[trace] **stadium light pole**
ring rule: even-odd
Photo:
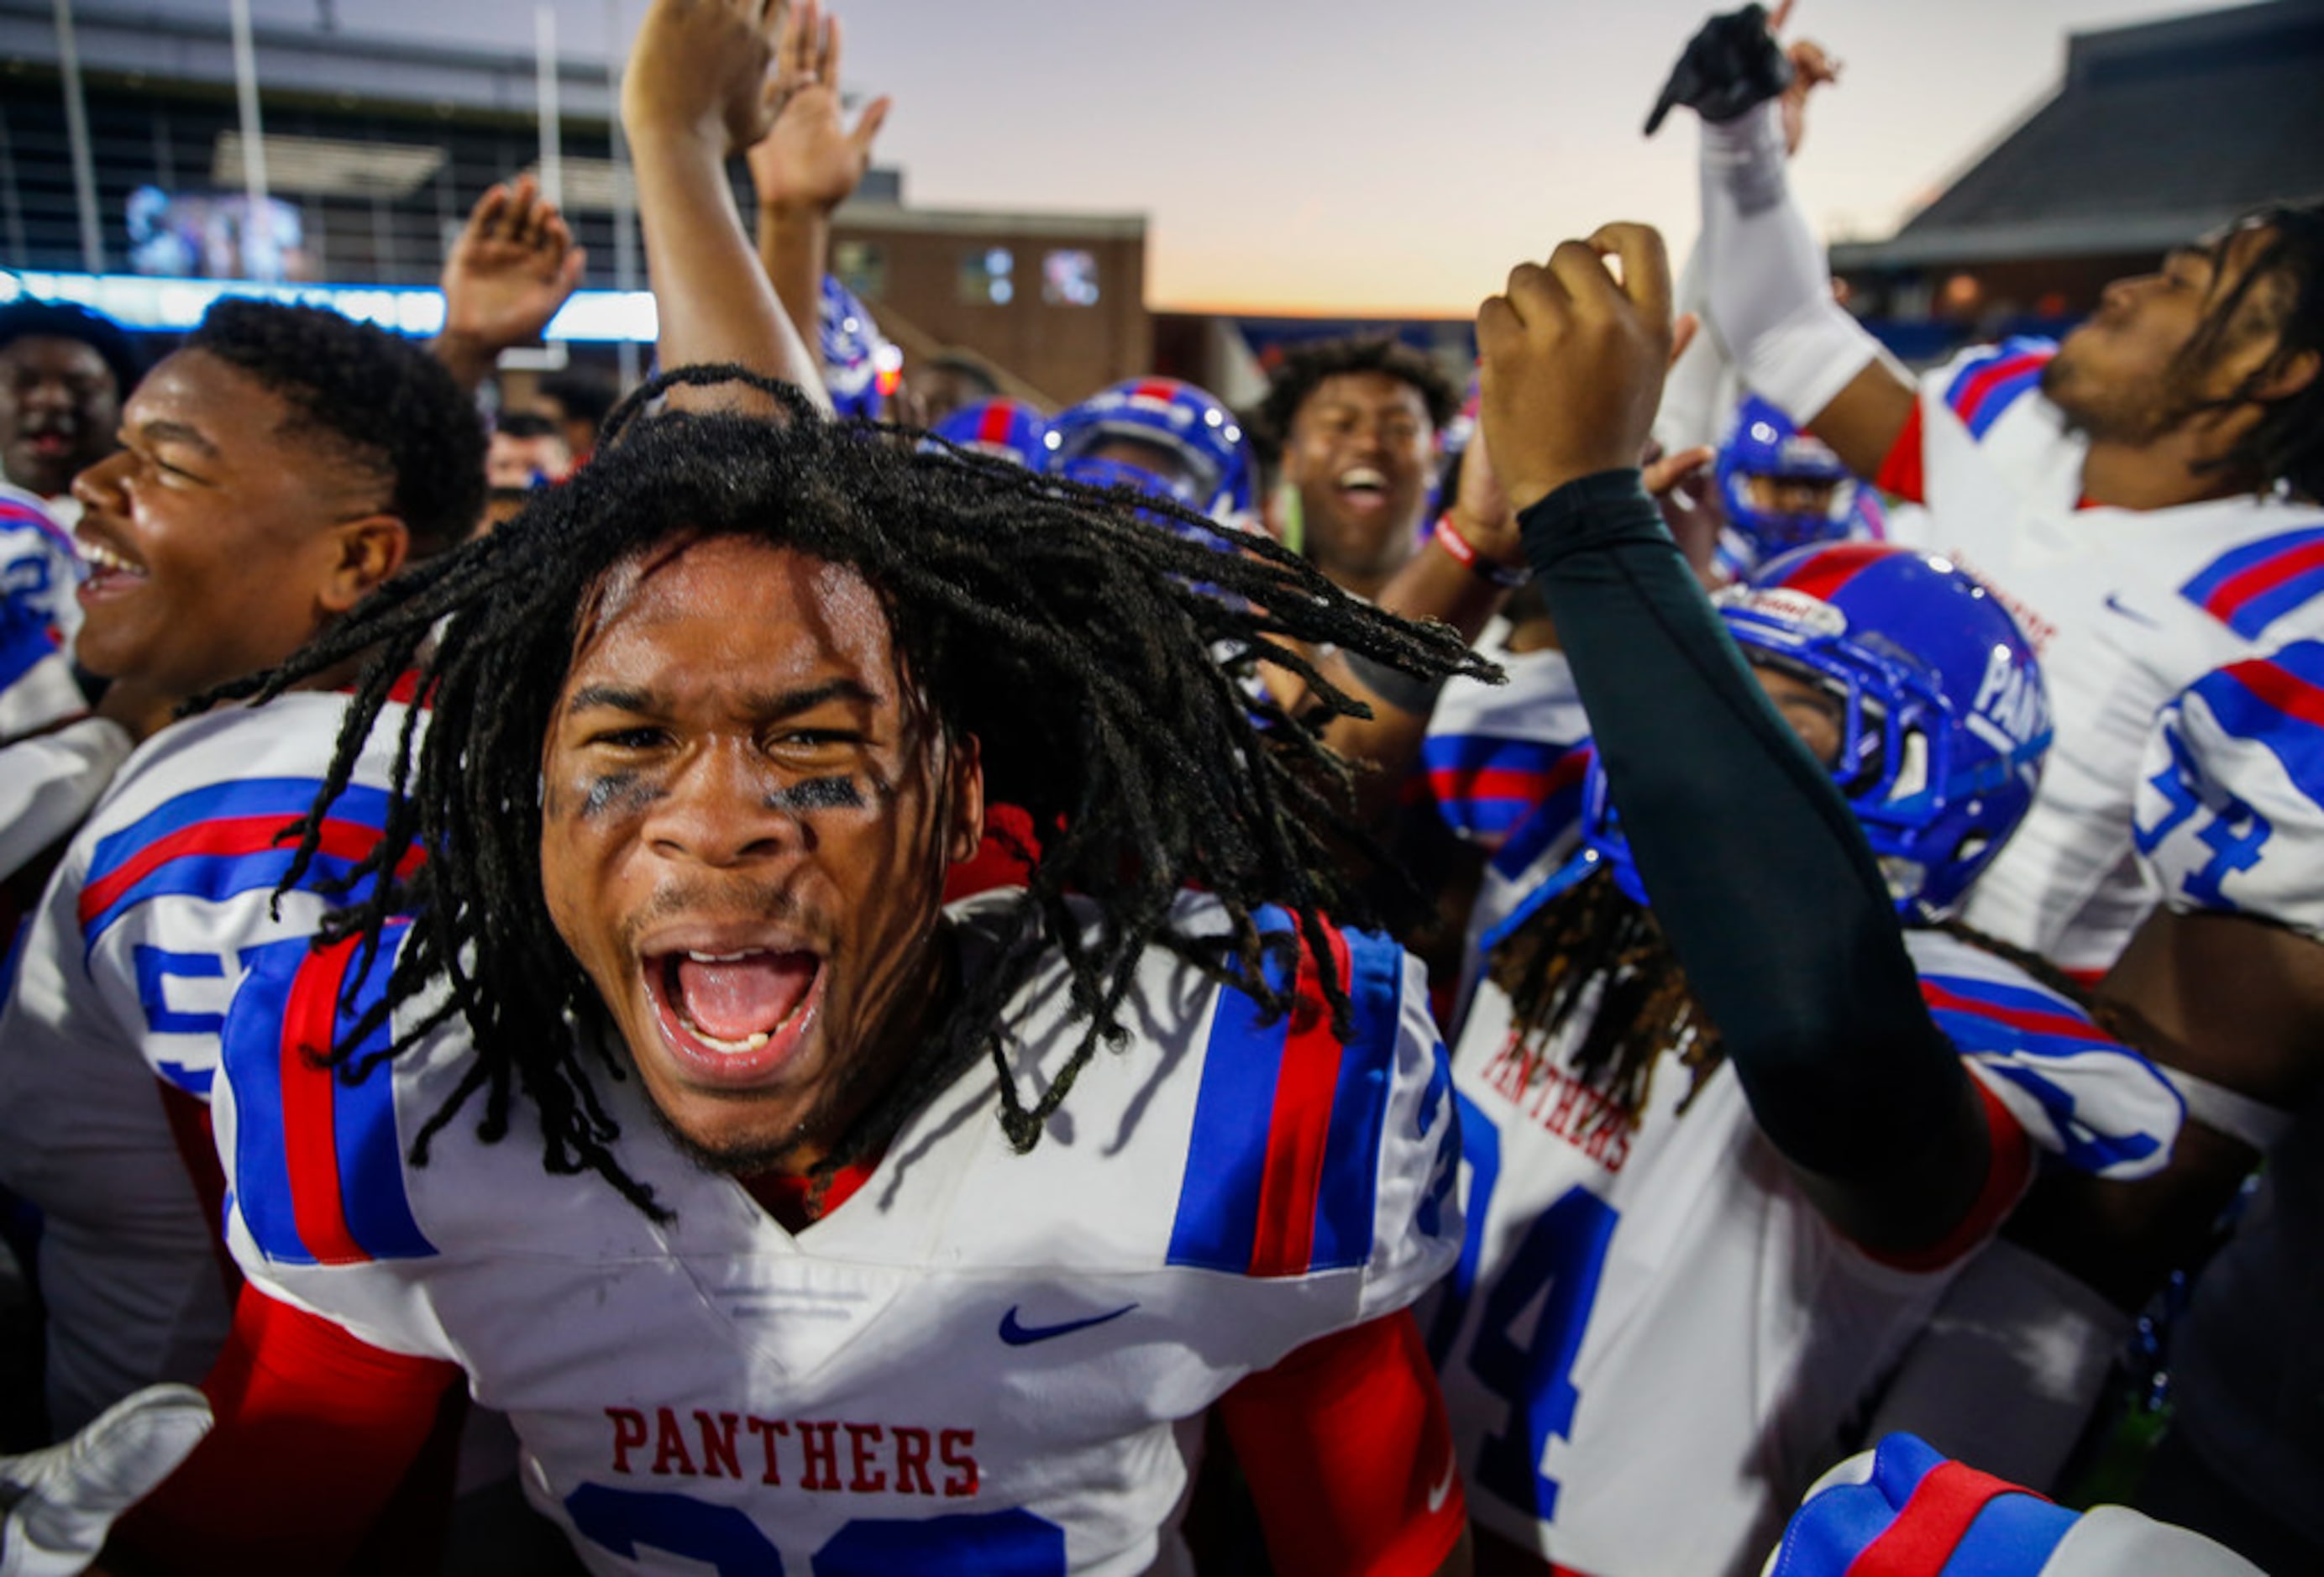
[[[620,108],[622,91],[622,56],[618,42],[627,36],[622,27],[619,0],[605,0],[605,58],[609,97],[613,189],[613,255],[616,289],[626,293],[637,288],[637,258],[632,180]],[[639,347],[633,340],[622,340],[618,346],[619,375],[624,392],[640,382],[642,370]]]
[[[99,217],[90,137],[78,62],[70,0],[55,0],[54,14],[84,270],[92,276],[105,272],[102,225]]]
[[[246,204],[241,259],[244,275],[253,275],[249,238],[254,231],[271,243],[272,218],[249,0],[231,0],[231,22]],[[261,254],[272,254],[271,244]]]

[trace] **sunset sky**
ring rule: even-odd
[[[1611,217],[1646,218],[1683,247],[1694,231],[1693,126],[1682,115],[1648,143],[1638,127],[1676,51],[1706,13],[1700,0],[1441,0],[1425,6],[1367,0],[1175,0],[1167,5],[1098,0],[844,0],[849,88],[897,98],[878,155],[905,171],[907,200],[918,207],[1143,212],[1150,218],[1148,297],[1153,305],[1323,313],[1468,313],[1515,263]],[[2043,100],[2061,78],[2068,32],[2212,8],[2183,0],[1802,0],[1791,31],[1822,42],[1847,67],[1840,88],[1818,97],[1795,183],[1814,221],[1833,239],[1884,235]],[[341,30],[530,50],[534,14],[529,0],[334,0]],[[564,51],[595,58],[634,31],[643,0],[554,0]],[[318,0],[254,0],[262,22],[311,27]],[[164,9],[217,15],[225,0],[145,0]]]

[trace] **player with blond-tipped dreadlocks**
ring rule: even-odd
[[[361,1526],[444,1388],[461,1377],[519,1423],[537,1503],[604,1572],[676,1553],[725,1569],[1142,1571],[1173,1558],[1198,1416],[1219,1402],[1283,1570],[1432,1572],[1458,1552],[1465,1524],[1439,1404],[1407,1305],[1449,1265],[1457,1238],[1449,1079],[1415,965],[1387,938],[1333,924],[1352,896],[1331,838],[1344,832],[1314,720],[1268,714],[1235,670],[1324,643],[1425,678],[1480,667],[1449,630],[1406,624],[1345,595],[1283,549],[1221,552],[1148,519],[1158,506],[825,422],[790,390],[726,369],[691,369],[647,389],[588,466],[490,538],[401,580],[254,691],[267,695],[370,652],[300,860],[329,861],[342,800],[369,796],[384,838],[344,873],[369,884],[321,950],[254,961],[229,1011],[217,1110],[257,1395],[229,1403],[195,1471],[272,1430],[316,1429],[333,1444],[281,1465],[309,1549]],[[941,908],[945,869],[976,852],[987,800],[1021,807],[1038,835],[1025,884]],[[645,400],[718,385],[773,412],[646,410]],[[330,1427],[337,1399],[360,1390],[361,1433]],[[328,1121],[337,1164],[314,1166],[316,1122]]]

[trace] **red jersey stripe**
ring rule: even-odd
[[[355,1240],[345,1217],[335,1124],[337,1070],[317,1065],[313,1058],[330,1050],[336,1037],[338,1001],[348,960],[360,939],[350,937],[309,957],[295,978],[284,1014],[281,1070],[284,1147],[294,1218],[301,1241],[320,1264],[363,1264],[372,1258]]]
[[[1312,954],[1303,946],[1274,1102],[1250,1271],[1259,1277],[1305,1274],[1312,1259],[1315,1213],[1343,1048],[1335,1036]],[[1346,945],[1335,928],[1325,928],[1340,978],[1347,979]]]

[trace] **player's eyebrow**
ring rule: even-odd
[[[755,693],[747,697],[748,709],[760,716],[786,717],[835,700],[873,705],[880,701],[878,695],[856,680],[844,678],[798,689]],[[603,708],[641,714],[655,714],[666,708],[664,698],[653,689],[607,684],[589,684],[575,691],[564,709],[568,717],[587,710]]]
[[[576,691],[567,702],[565,711],[568,717],[588,710],[602,708],[643,714],[655,710],[656,696],[648,690],[608,685],[588,685]]]
[[[158,419],[143,423],[137,430],[142,439],[149,443],[171,443],[192,448],[208,456],[216,457],[219,451],[199,430],[188,424],[173,420]]]

